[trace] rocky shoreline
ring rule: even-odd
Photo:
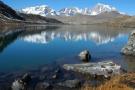
[[[87,83],[93,86],[96,86],[101,84],[110,79],[110,77],[108,78],[103,75],[92,75],[92,74],[76,72],[71,70],[67,70],[63,68],[64,67],[59,65],[53,64],[53,68],[52,65],[45,65],[42,67],[41,67],[38,69],[28,71],[20,72],[14,72],[6,74],[7,73],[1,73],[0,76],[0,90],[34,90],[63,90],[63,89],[67,90],[71,89],[72,90],[76,90],[80,89],[83,85]]]

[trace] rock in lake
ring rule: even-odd
[[[107,78],[108,77],[112,76],[110,75],[115,75],[120,74],[120,70],[121,66],[117,65],[111,61],[102,61],[104,62],[92,63],[78,64],[66,64],[62,67],[67,70],[71,70],[77,72],[83,73],[83,74],[98,75],[102,75]]]
[[[126,45],[122,48],[121,52],[126,55],[130,55],[135,56],[135,30],[134,30],[129,37],[129,39],[127,45]]]
[[[63,82],[58,83],[59,86],[71,88],[76,88],[80,87],[81,83],[80,80],[74,79],[76,80],[67,80]]]
[[[88,50],[86,50],[82,51],[79,55],[80,59],[85,62],[88,62],[91,58],[91,56]]]

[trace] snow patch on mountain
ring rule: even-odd
[[[58,15],[59,15],[72,16],[78,14],[79,14],[83,11],[77,7],[72,7],[74,8],[64,8],[59,11],[58,10]]]

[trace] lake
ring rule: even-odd
[[[44,65],[53,63],[63,65],[61,64],[70,63],[83,63],[79,60],[78,55],[79,53],[84,50],[89,50],[91,54],[92,58],[89,62],[97,62],[107,60],[112,60],[116,63],[122,65],[123,68],[129,71],[135,71],[135,62],[134,57],[128,56],[123,56],[120,52],[122,47],[127,43],[129,34],[133,29],[129,28],[116,28],[97,26],[89,25],[65,25],[61,26],[34,26],[15,28],[7,28],[1,29],[0,34],[0,72],[20,71],[34,69]]]

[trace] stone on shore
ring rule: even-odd
[[[127,55],[135,56],[135,30],[130,34],[129,39],[127,45],[124,46],[121,51],[122,54]]]
[[[86,50],[82,51],[79,55],[80,59],[85,62],[88,62],[91,58],[91,56],[88,50]]]
[[[64,69],[73,71],[78,72],[85,74],[96,75],[103,75],[105,77],[111,77],[109,76],[120,74],[120,70],[121,66],[117,65],[111,61],[102,61],[104,62],[92,63],[78,64],[65,64],[63,67]]]

